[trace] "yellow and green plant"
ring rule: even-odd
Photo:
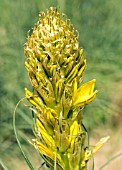
[[[32,105],[31,109],[35,115],[35,123],[33,129],[35,136],[31,143],[39,152],[41,156],[44,160],[46,164],[50,169],[61,170],[87,170],[87,166],[88,160],[92,157],[95,152],[101,148],[104,143],[108,140],[108,136],[101,139],[97,144],[92,147],[89,146],[88,134],[83,124],[83,108],[88,104],[94,100],[98,91],[94,89],[95,84],[96,80],[94,79],[84,84],[82,83],[85,69],[86,69],[86,60],[84,57],[84,52],[79,43],[78,38],[79,34],[74,28],[70,21],[64,14],[60,14],[56,8],[50,7],[46,13],[42,11],[39,15],[39,21],[35,24],[31,35],[28,35],[24,48],[26,59],[25,65],[28,72],[29,78],[33,88],[33,92],[31,92],[25,87],[25,95],[28,100]]]

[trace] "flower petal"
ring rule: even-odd
[[[93,153],[97,152],[104,144],[104,143],[108,142],[107,141],[110,137],[111,136],[106,136],[108,137],[101,138],[99,142],[93,147]]]
[[[101,138],[99,142],[94,146],[92,150],[86,150],[85,153],[83,163],[84,163],[90,159],[92,155],[98,151],[107,141],[110,137],[111,136],[106,136],[108,137]]]
[[[73,105],[76,106],[84,106],[84,105],[89,103],[90,102],[96,97],[96,93],[98,92],[97,90],[93,92],[96,80],[94,79],[84,84],[79,88],[76,90],[75,88],[75,94],[73,96]],[[75,83],[76,85],[76,82]]]

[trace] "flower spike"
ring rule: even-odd
[[[94,146],[93,150],[87,152],[86,148],[89,148],[87,140],[87,133],[82,127],[82,114],[80,109],[87,104],[94,100],[98,91],[94,89],[95,84],[96,80],[95,79],[83,84],[82,83],[84,72],[86,68],[86,60],[84,57],[84,50],[80,46],[78,39],[79,34],[76,35],[76,32],[74,28],[67,17],[64,20],[64,14],[60,14],[56,8],[50,7],[47,11],[47,13],[43,12],[40,12],[39,19],[32,30],[32,34],[27,36],[27,41],[24,47],[24,51],[26,58],[25,66],[27,70],[30,81],[33,88],[33,93],[26,88],[25,89],[25,93],[27,100],[31,103],[33,107],[29,109],[32,109],[35,115],[35,124],[34,128],[35,138],[31,144],[37,149],[44,160],[51,170],[53,169],[62,170],[87,170],[87,163],[93,153],[94,153],[107,141],[108,137],[102,139],[99,143]]]

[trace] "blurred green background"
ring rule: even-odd
[[[21,154],[17,145],[13,131],[12,122],[13,112],[16,104],[24,95],[24,87],[31,89],[31,87],[24,64],[25,58],[23,50],[23,46],[26,41],[27,31],[33,27],[38,18],[39,11],[45,10],[51,6],[55,6],[62,12],[66,14],[71,20],[71,22],[80,34],[79,39],[81,46],[85,51],[85,56],[87,59],[87,67],[84,78],[84,82],[88,81],[92,79],[97,79],[96,88],[100,91],[96,99],[84,109],[84,123],[90,134],[94,134],[96,129],[112,129],[113,131],[121,127],[120,126],[122,121],[122,114],[121,110],[122,106],[122,37],[122,12],[121,10],[122,4],[121,0],[116,1],[112,0],[107,1],[105,0],[100,1],[98,0],[46,0],[1,0],[0,3],[0,117],[1,155],[1,159],[10,170],[14,170],[15,162],[17,159],[21,159]],[[20,139],[25,150],[34,164],[38,167],[39,165],[40,158],[33,160],[32,157],[32,153],[36,153],[32,147],[27,145],[28,141],[28,137],[32,136],[32,113],[22,105],[20,105],[17,111],[16,121]]]

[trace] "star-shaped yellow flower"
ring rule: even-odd
[[[77,81],[75,78],[74,87],[74,94],[72,99],[73,105],[73,106],[78,107],[80,106],[81,107],[87,104],[92,101],[93,101],[94,97],[95,98],[98,91],[99,90],[95,90],[94,92],[94,88],[96,80],[94,79],[84,84],[80,87],[77,89]]]

